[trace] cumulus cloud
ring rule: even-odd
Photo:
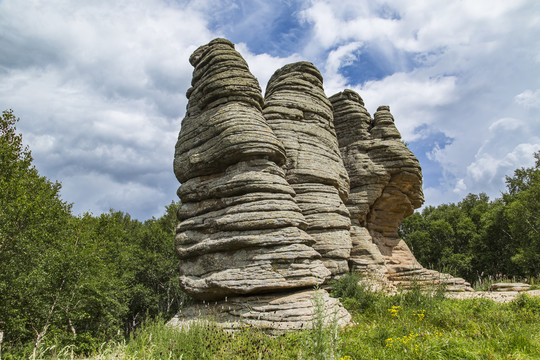
[[[533,91],[529,89],[528,89],[515,96],[515,102],[527,108],[540,108],[540,89]]]
[[[349,87],[359,92],[372,114],[378,105],[390,105],[403,138],[422,153],[417,154],[427,175],[425,192],[428,205],[457,200],[466,192],[484,192],[496,197],[504,187],[504,179],[514,168],[531,164],[532,154],[539,146],[540,123],[536,113],[540,105],[539,47],[540,31],[540,2],[529,0],[480,0],[471,2],[375,0],[307,0],[277,2],[229,0],[176,1],[158,0],[67,2],[59,0],[25,2],[6,0],[0,2],[0,96],[5,108],[13,108],[22,119],[19,128],[33,151],[39,171],[51,179],[63,181],[63,199],[75,203],[75,213],[86,211],[98,213],[115,207],[142,219],[162,214],[161,208],[175,198],[176,183],[171,166],[175,142],[186,105],[185,93],[190,85],[192,69],[187,60],[195,48],[220,35],[232,40],[263,88],[274,71],[288,62],[303,60],[312,61],[323,73],[327,96]]]
[[[156,0],[135,2],[71,2],[55,1],[24,3],[16,1],[0,2],[0,44],[4,50],[0,56],[0,95],[6,107],[11,107],[22,120],[19,126],[27,143],[31,145],[38,169],[47,177],[63,181],[63,199],[74,203],[74,213],[90,211],[97,213],[113,208],[130,212],[135,217],[144,218],[162,213],[161,208],[173,199],[176,186],[172,168],[174,144],[186,104],[185,93],[189,85],[192,69],[186,61],[193,50],[213,37],[203,16],[186,5],[177,5]]]
[[[242,56],[246,61],[252,74],[257,78],[264,94],[268,81],[275,71],[287,64],[303,60],[301,56],[295,53],[286,57],[273,56],[265,53],[261,54],[256,54],[251,51],[245,43],[240,43],[235,46],[235,48]]]

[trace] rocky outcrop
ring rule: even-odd
[[[346,204],[351,217],[351,235],[353,246],[349,261],[353,270],[362,272],[372,278],[393,285],[409,286],[413,283],[431,284],[437,285],[442,283],[450,290],[472,290],[464,280],[423,268],[416,260],[404,241],[398,237],[398,228],[404,218],[412,214],[414,210],[422,205],[423,201],[421,168],[417,159],[401,140],[401,136],[394,123],[394,119],[388,106],[380,106],[372,118],[364,106],[364,102],[358,94],[351,90],[346,90],[330,98],[334,111],[334,121],[342,157],[350,179],[350,195]]]
[[[224,39],[216,39],[196,50],[189,60],[194,68],[192,87],[187,91],[188,103],[186,113],[175,149],[174,170],[180,185],[177,193],[183,203],[178,212],[180,222],[176,228],[176,251],[180,259],[180,282],[183,289],[195,299],[215,301],[211,311],[205,303],[197,303],[183,310],[170,324],[188,324],[193,316],[208,315],[207,309],[224,328],[251,325],[274,330],[308,327],[316,311],[315,299],[319,299],[338,315],[341,323],[348,323],[350,316],[344,308],[324,290],[314,293],[311,289],[324,283],[331,274],[321,260],[321,255],[313,247],[317,242],[306,231],[310,223],[299,206],[296,191],[287,180],[285,166],[287,162],[286,149],[262,115],[263,98],[258,82],[249,71],[247,64],[230,42]]]
[[[464,280],[422,268],[396,231],[401,221],[423,203],[422,176],[419,162],[402,141],[388,106],[380,106],[372,119],[359,95],[348,89],[328,99],[323,91],[321,74],[311,63],[301,62],[287,65],[276,71],[269,81],[264,100],[257,81],[232,43],[224,39],[216,39],[196,50],[189,59],[194,68],[192,86],[187,92],[188,104],[175,150],[174,172],[181,185],[178,190],[182,205],[178,211],[175,244],[180,261],[180,284],[188,294],[200,301],[184,309],[170,323],[181,327],[202,316],[209,316],[228,329],[249,325],[273,331],[307,328],[322,312],[342,326],[350,321],[350,316],[337,300],[330,298],[326,291],[311,289],[351,270],[363,272],[379,284],[409,286],[413,281],[434,284],[445,283],[450,290],[470,289]]]
[[[207,303],[200,303],[181,310],[168,324],[175,326],[188,326],[192,322],[202,319],[211,319],[224,329],[233,330],[247,326],[255,327],[271,333],[306,329],[310,329],[319,318],[327,325],[332,325],[342,327],[350,323],[351,316],[341,305],[338,299],[330,297],[325,290],[306,290],[291,293],[244,297],[234,297],[221,302]]]
[[[266,122],[261,112],[263,101],[261,91],[257,81],[249,71],[247,64],[229,41],[217,39],[195,51],[189,60],[194,67],[192,87],[187,94],[189,101],[175,150],[174,169],[177,178],[182,184],[177,192],[183,203],[177,214],[181,222],[176,229],[176,250],[180,259],[181,285],[192,297],[208,300],[243,294],[255,294],[314,286],[323,283],[330,274],[321,261],[321,256],[311,246],[315,242],[305,231],[307,223],[295,200],[295,192],[286,180],[284,171],[280,166],[286,164],[285,149]]]
[[[507,292],[516,292],[527,291],[531,288],[531,284],[521,283],[509,283],[502,282],[498,283],[495,283],[491,285],[489,289],[490,291]]]
[[[322,255],[323,262],[334,276],[349,272],[347,260],[350,256],[351,242],[349,233],[350,225],[349,212],[344,204],[349,194],[349,178],[341,158],[333,122],[333,114],[330,102],[324,93],[321,73],[309,62],[299,62],[284,66],[273,74],[267,86],[264,103],[263,114],[276,136],[284,145],[287,159],[284,167],[286,180],[296,192],[296,200],[307,222],[306,232],[316,240],[312,246]]]

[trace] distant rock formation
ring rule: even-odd
[[[342,157],[350,179],[351,189],[347,206],[351,215],[351,236],[353,244],[350,260],[352,270],[361,272],[387,285],[409,286],[413,283],[445,284],[449,291],[468,291],[473,289],[464,280],[423,268],[417,261],[406,244],[398,235],[398,228],[404,218],[410,215],[423,204],[422,177],[420,164],[414,155],[401,140],[401,136],[394,123],[394,119],[388,106],[380,106],[372,119],[364,106],[364,102],[358,94],[351,90],[346,90],[330,97],[334,112],[334,121]]]
[[[216,39],[192,53],[189,61],[194,67],[192,86],[187,92],[188,102],[175,150],[174,172],[181,185],[177,191],[182,203],[178,213],[179,223],[176,229],[176,251],[180,259],[181,285],[188,294],[201,301],[214,301],[213,305],[200,303],[183,310],[172,322],[179,324],[189,323],[196,314],[210,315],[226,328],[235,328],[235,321],[271,330],[298,329],[308,327],[316,312],[317,300],[323,303],[341,326],[350,321],[350,316],[337,300],[330,298],[325,290],[312,289],[351,270],[376,277],[385,286],[421,281],[432,283],[443,282],[459,290],[468,289],[465,281],[422,268],[396,231],[401,221],[423,203],[421,168],[416,158],[402,141],[388,106],[381,106],[371,119],[360,96],[349,89],[328,98],[324,94],[321,74],[311,63],[301,62],[287,65],[276,71],[269,81],[264,100],[257,81],[232,43],[224,39]]]

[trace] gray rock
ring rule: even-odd
[[[304,61],[287,65],[276,71],[269,81],[266,91],[263,112],[268,124],[285,147],[287,159],[284,167],[286,180],[290,183],[296,194],[296,200],[307,222],[306,232],[315,239],[314,249],[321,253],[324,264],[335,276],[348,272],[348,259],[350,254],[351,242],[349,233],[350,223],[348,210],[344,204],[349,195],[349,178],[342,161],[334,127],[332,107],[323,90],[321,73],[310,63]]]
[[[504,292],[516,291],[518,292],[525,291],[529,290],[531,286],[529,284],[521,283],[496,283],[491,285],[489,290],[491,291]]]
[[[394,123],[394,119],[388,106],[380,106],[372,119],[364,106],[364,102],[358,94],[351,90],[345,90],[329,98],[333,106],[335,127],[343,160],[350,179],[350,194],[346,204],[351,217],[351,236],[353,245],[349,261],[351,268],[391,287],[396,286],[409,287],[413,284],[437,285],[444,284],[448,290],[473,290],[464,280],[423,268],[416,260],[404,241],[399,238],[397,230],[403,219],[423,204],[422,179],[421,169],[417,159],[401,140],[401,136]]]
[[[194,69],[192,87],[188,92],[188,105],[176,146],[174,164],[175,175],[182,184],[177,192],[183,203],[178,212],[179,223],[176,229],[176,250],[180,260],[180,282],[185,291],[197,299],[223,299],[228,296],[282,291],[321,285],[331,274],[321,261],[321,255],[312,248],[316,241],[305,232],[309,224],[298,206],[295,192],[285,178],[285,171],[281,168],[285,163],[285,148],[269,126],[262,114],[263,99],[258,82],[249,71],[247,64],[227,39],[216,39],[196,50],[190,59]]]
[[[350,323],[351,316],[335,298],[331,298],[325,290],[305,290],[291,293],[259,296],[235,297],[220,301],[193,305],[183,309],[172,319],[167,324],[176,327],[186,327],[205,319],[210,319],[226,330],[235,330],[245,327],[254,327],[275,334],[287,331],[299,330],[312,328],[319,316],[326,326],[332,326],[343,327]]]

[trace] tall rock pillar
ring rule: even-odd
[[[267,86],[263,112],[268,124],[284,146],[287,158],[284,168],[286,178],[296,193],[296,200],[307,222],[306,232],[315,239],[314,249],[321,253],[324,264],[335,276],[349,272],[347,260],[350,256],[351,242],[349,233],[350,225],[349,212],[344,204],[349,195],[349,179],[341,157],[334,127],[332,108],[330,102],[324,93],[321,75],[314,65],[308,62],[299,62],[284,66],[273,74]]]

